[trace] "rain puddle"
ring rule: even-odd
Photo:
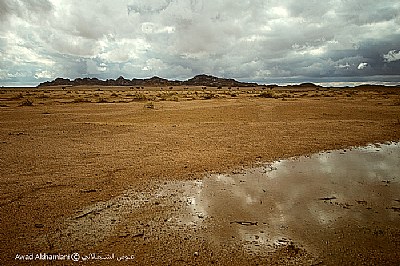
[[[153,235],[160,230],[160,234],[166,235],[166,230],[187,230],[184,228],[196,228],[198,234],[214,243],[240,245],[250,253],[259,253],[285,246],[294,245],[304,248],[314,254],[341,254],[346,247],[353,250],[363,249],[359,252],[370,252],[366,246],[378,244],[385,253],[399,248],[400,196],[400,142],[344,150],[332,151],[280,161],[232,174],[214,174],[197,181],[179,181],[156,185],[156,190],[143,192],[129,191],[114,199],[88,207],[66,221],[67,225],[56,238],[65,240],[72,247],[78,247],[80,243],[95,245],[107,237],[113,235],[138,237],[147,236],[147,231],[153,230]],[[163,217],[153,217],[149,215],[147,224],[138,218],[141,214],[148,213],[157,216],[157,212],[162,213]]]
[[[315,251],[326,252],[327,247],[333,253],[336,246],[351,245],[353,249],[357,244],[364,245],[368,234],[373,238],[377,235],[388,235],[400,229],[400,142],[381,145],[374,145],[346,150],[330,151],[302,157],[279,161],[240,173],[208,176],[187,191],[188,209],[192,212],[193,222],[198,222],[200,216],[209,227],[210,237],[219,242],[239,241],[252,253],[294,243]],[[381,242],[391,241],[388,237]]]

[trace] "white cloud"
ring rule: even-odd
[[[99,58],[106,62],[122,63],[138,59],[144,54],[151,48],[150,44],[144,39],[140,38],[136,39],[132,38],[133,39],[120,39],[113,41],[108,40],[104,40],[102,44],[102,49],[96,54]]]
[[[387,53],[388,54],[383,55],[383,59],[384,58],[386,62],[392,62],[400,60],[400,51],[392,50]]]
[[[362,70],[366,68],[367,68],[368,64],[369,63],[363,62],[359,64],[357,68],[358,70]]]
[[[342,69],[349,69],[350,68],[350,64],[347,62],[344,64],[340,64],[336,66],[337,68]]]
[[[52,72],[47,70],[43,70],[43,71],[36,72],[34,76],[37,79],[50,79],[55,77],[53,72],[52,74]]]

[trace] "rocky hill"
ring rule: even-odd
[[[52,81],[47,81],[39,84],[38,87],[53,86],[83,86],[81,85],[91,86],[95,85],[96,86],[198,86],[221,87],[245,87],[258,86],[258,83],[250,83],[240,82],[233,79],[220,78],[209,75],[203,75],[198,75],[192,78],[185,81],[179,81],[177,80],[173,81],[166,79],[158,77],[154,77],[146,79],[126,79],[121,76],[115,80],[113,79],[102,80],[95,78],[77,78],[73,80],[62,78],[58,78]]]

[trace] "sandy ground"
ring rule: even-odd
[[[57,88],[8,90],[3,88],[0,92],[0,225],[0,261],[2,265],[17,265],[16,254],[51,253],[107,254],[134,255],[134,260],[118,261],[102,261],[107,264],[129,263],[139,265],[235,265],[280,264],[325,265],[331,262],[321,260],[303,248],[288,244],[265,253],[250,253],[238,242],[233,240],[223,245],[198,231],[207,229],[171,221],[187,204],[181,198],[184,188],[176,190],[176,182],[199,179],[208,174],[234,172],[257,164],[322,151],[400,139],[400,92],[395,89],[369,90],[335,89],[284,90],[257,97],[264,92],[260,89],[234,90],[194,90],[160,91],[156,88],[142,92],[119,88],[69,88],[62,90]],[[99,259],[84,262],[99,265]],[[171,182],[175,185],[166,189]]]

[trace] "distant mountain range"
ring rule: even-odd
[[[233,79],[229,79],[216,77],[209,75],[202,74],[194,77],[185,81],[181,81],[175,80],[174,81],[158,77],[154,77],[146,79],[133,79],[129,80],[121,76],[115,80],[113,79],[102,80],[95,78],[77,78],[73,80],[62,78],[57,78],[52,81],[47,81],[39,84],[38,87],[53,86],[80,86],[85,85],[90,86],[94,85],[101,86],[131,86],[135,87],[140,86],[198,86],[221,87],[248,87],[257,86],[260,84],[254,83],[250,83],[240,82]]]

